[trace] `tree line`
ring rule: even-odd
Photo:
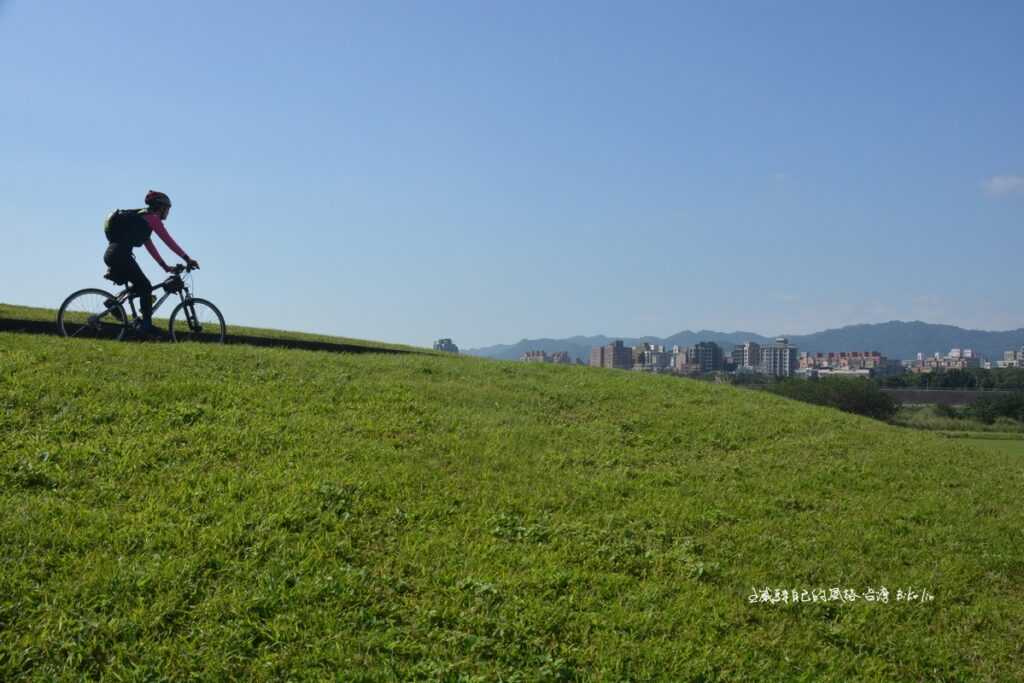
[[[1019,391],[1024,390],[1024,368],[1005,368],[991,369],[972,368],[968,369],[955,369],[925,373],[905,373],[880,379],[881,386],[888,388],[953,389],[998,389]]]

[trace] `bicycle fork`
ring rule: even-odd
[[[201,333],[202,328],[197,319],[195,313],[194,303],[190,300],[185,300],[183,308],[189,329],[195,333]]]

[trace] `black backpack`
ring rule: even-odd
[[[135,209],[125,210],[119,209],[111,213],[105,222],[104,231],[109,243],[128,244],[134,247],[140,247],[151,237],[152,229],[145,217],[146,209]]]

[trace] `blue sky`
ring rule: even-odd
[[[450,336],[462,347],[585,334],[668,336],[685,328],[796,334],[849,324],[911,318],[994,330],[1024,326],[1020,271],[1024,240],[1024,3],[550,2],[180,2],[0,0],[0,230],[5,252],[0,301],[55,307],[72,289],[102,283],[102,220],[111,209],[139,206],[147,188],[165,190],[175,202],[167,228],[203,266],[195,283],[233,322],[419,344]],[[137,257],[152,278],[159,271],[141,249]]]

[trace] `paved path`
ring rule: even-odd
[[[295,339],[287,339],[242,335],[236,335],[228,334],[224,340],[229,344],[243,344],[255,346],[276,347],[306,350],[351,353],[373,353],[396,354],[419,353],[414,351],[318,341]],[[0,317],[0,331],[56,335],[57,329],[55,322],[32,320],[23,320]]]

